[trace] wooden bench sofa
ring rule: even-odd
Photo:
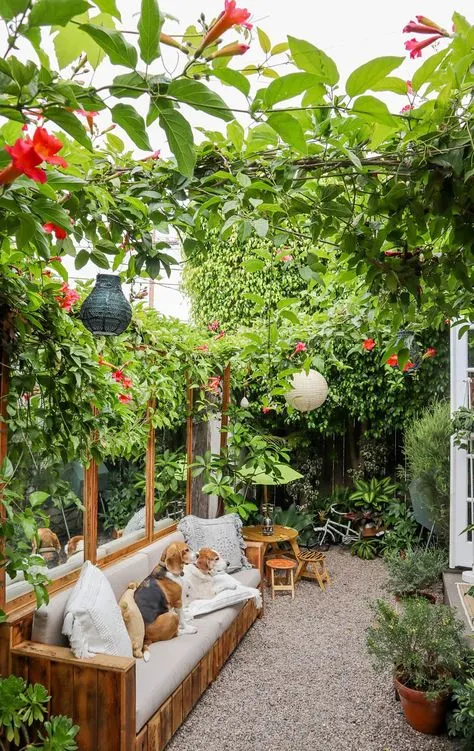
[[[28,609],[11,614],[7,623],[0,626],[0,665],[5,666],[4,673],[12,672],[34,683],[43,683],[51,696],[50,714],[66,714],[80,726],[77,745],[84,751],[161,751],[181,724],[258,616],[262,614],[252,600],[197,618],[198,633],[151,645],[151,661],[101,655],[89,660],[75,658],[61,634],[64,609],[71,587],[51,597],[49,604],[36,611]],[[184,539],[180,532],[172,532],[132,555],[103,569],[118,599],[131,581],[144,579],[157,563],[165,547],[172,542]],[[248,586],[261,586],[263,566],[262,547],[259,543],[250,543],[246,552],[254,567],[235,573],[236,578]]]

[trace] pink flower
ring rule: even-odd
[[[121,403],[126,404],[130,403],[132,400],[132,396],[129,394],[122,394],[122,393],[118,395],[118,399]]]
[[[404,114],[414,109],[413,105],[411,104],[407,104],[400,110],[400,114]]]
[[[282,257],[279,260],[283,262],[289,262],[293,260],[293,256],[291,255],[286,255]]]
[[[296,346],[295,346],[293,354],[297,354],[297,353],[306,351],[307,349],[306,344],[305,344],[302,342],[297,342]]]
[[[236,7],[236,0],[225,0],[225,6],[224,10],[219,16],[214,24],[210,28],[204,37],[199,47],[202,50],[220,37],[228,30],[234,26],[243,26],[250,30],[253,26],[247,21],[250,17],[250,12],[246,9]]]
[[[217,376],[218,377],[213,377],[209,378],[206,388],[206,390],[216,394],[218,393],[219,388],[221,380],[221,377]]]
[[[51,263],[52,262],[57,262],[62,263],[62,257],[60,256],[53,256],[49,259]]]
[[[46,233],[50,234],[54,233],[55,237],[60,240],[67,238],[67,231],[52,222],[48,222],[43,225],[43,229]],[[52,260],[54,259],[49,259]]]
[[[156,160],[160,158],[160,154],[161,154],[160,150],[157,150],[148,156],[143,158],[141,161]]]
[[[209,350],[209,348],[207,344],[201,344],[203,345],[196,346],[195,349],[197,351],[208,352]]]
[[[118,383],[119,383],[123,382],[124,378],[124,374],[122,370],[118,369],[111,374],[112,379]]]
[[[220,327],[219,321],[215,320],[213,321],[207,325],[208,330],[213,331],[217,331]]]
[[[123,377],[122,380],[122,387],[127,390],[131,388],[133,384],[133,382],[131,378],[127,377]]]
[[[93,129],[93,118],[97,116],[98,116],[99,113],[95,111],[87,111],[82,109],[78,109],[74,111],[80,115],[86,118],[89,128],[92,133]]]
[[[225,335],[225,331],[220,331],[220,333],[214,337],[215,341],[216,341],[223,338]]]
[[[60,291],[60,295],[55,296],[56,301],[58,302],[59,306],[67,312],[70,312],[72,307],[80,298],[80,296],[75,289],[70,288],[68,284],[64,283],[61,287]]]
[[[407,88],[407,92],[409,95],[413,95],[414,93],[412,86],[412,82],[409,80],[406,81]]]
[[[233,43],[223,47],[209,55],[206,59],[214,59],[224,57],[231,57],[245,54],[250,48],[249,45],[242,44],[238,43]]]
[[[398,357],[396,354],[392,354],[387,360],[386,362],[389,366],[394,367],[398,365]]]
[[[376,342],[371,338],[366,338],[362,344],[362,346],[365,350],[370,351],[376,346]]]
[[[401,255],[401,251],[394,249],[389,249],[384,251],[384,255],[388,257],[397,257]]]
[[[428,46],[442,38],[442,34],[438,34],[430,37],[424,40],[419,41],[414,38],[405,42],[405,49],[410,52],[410,58],[414,59],[420,57],[421,57],[421,51]]]
[[[435,348],[431,347],[427,348],[423,356],[423,359],[426,359],[431,358],[436,356],[437,352]]]
[[[261,410],[264,414],[268,414],[271,410],[272,412],[273,407],[269,406],[262,406]]]

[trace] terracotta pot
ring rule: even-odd
[[[445,694],[433,701],[428,700],[426,692],[408,688],[394,677],[394,685],[399,695],[405,718],[409,725],[419,732],[426,734],[430,734],[435,735],[440,733],[442,729],[447,711],[449,697]]]

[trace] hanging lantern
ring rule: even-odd
[[[328,392],[328,385],[324,377],[317,371],[310,369],[307,375],[303,370],[292,377],[292,390],[284,395],[288,404],[297,410],[303,412],[308,412],[322,405],[326,399]]]
[[[104,274],[98,274],[94,288],[82,305],[80,312],[80,317],[85,327],[95,335],[112,336],[121,334],[129,325],[132,315],[132,309],[121,288],[120,277],[116,275]]]
[[[240,407],[244,409],[247,409],[249,406],[249,402],[245,395],[244,395],[240,402]]]

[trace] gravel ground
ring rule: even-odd
[[[382,560],[364,562],[338,547],[327,552],[328,569],[333,580],[325,596],[314,581],[298,582],[294,601],[285,593],[277,593],[275,602],[266,596],[264,618],[257,621],[236,651],[167,747],[167,751],[263,751],[274,748],[280,751],[405,751],[454,751],[458,746],[446,737],[424,736],[411,729],[404,720],[399,703],[395,699],[389,676],[375,673],[365,652],[365,629],[372,618],[366,601],[383,595],[384,570]]]

